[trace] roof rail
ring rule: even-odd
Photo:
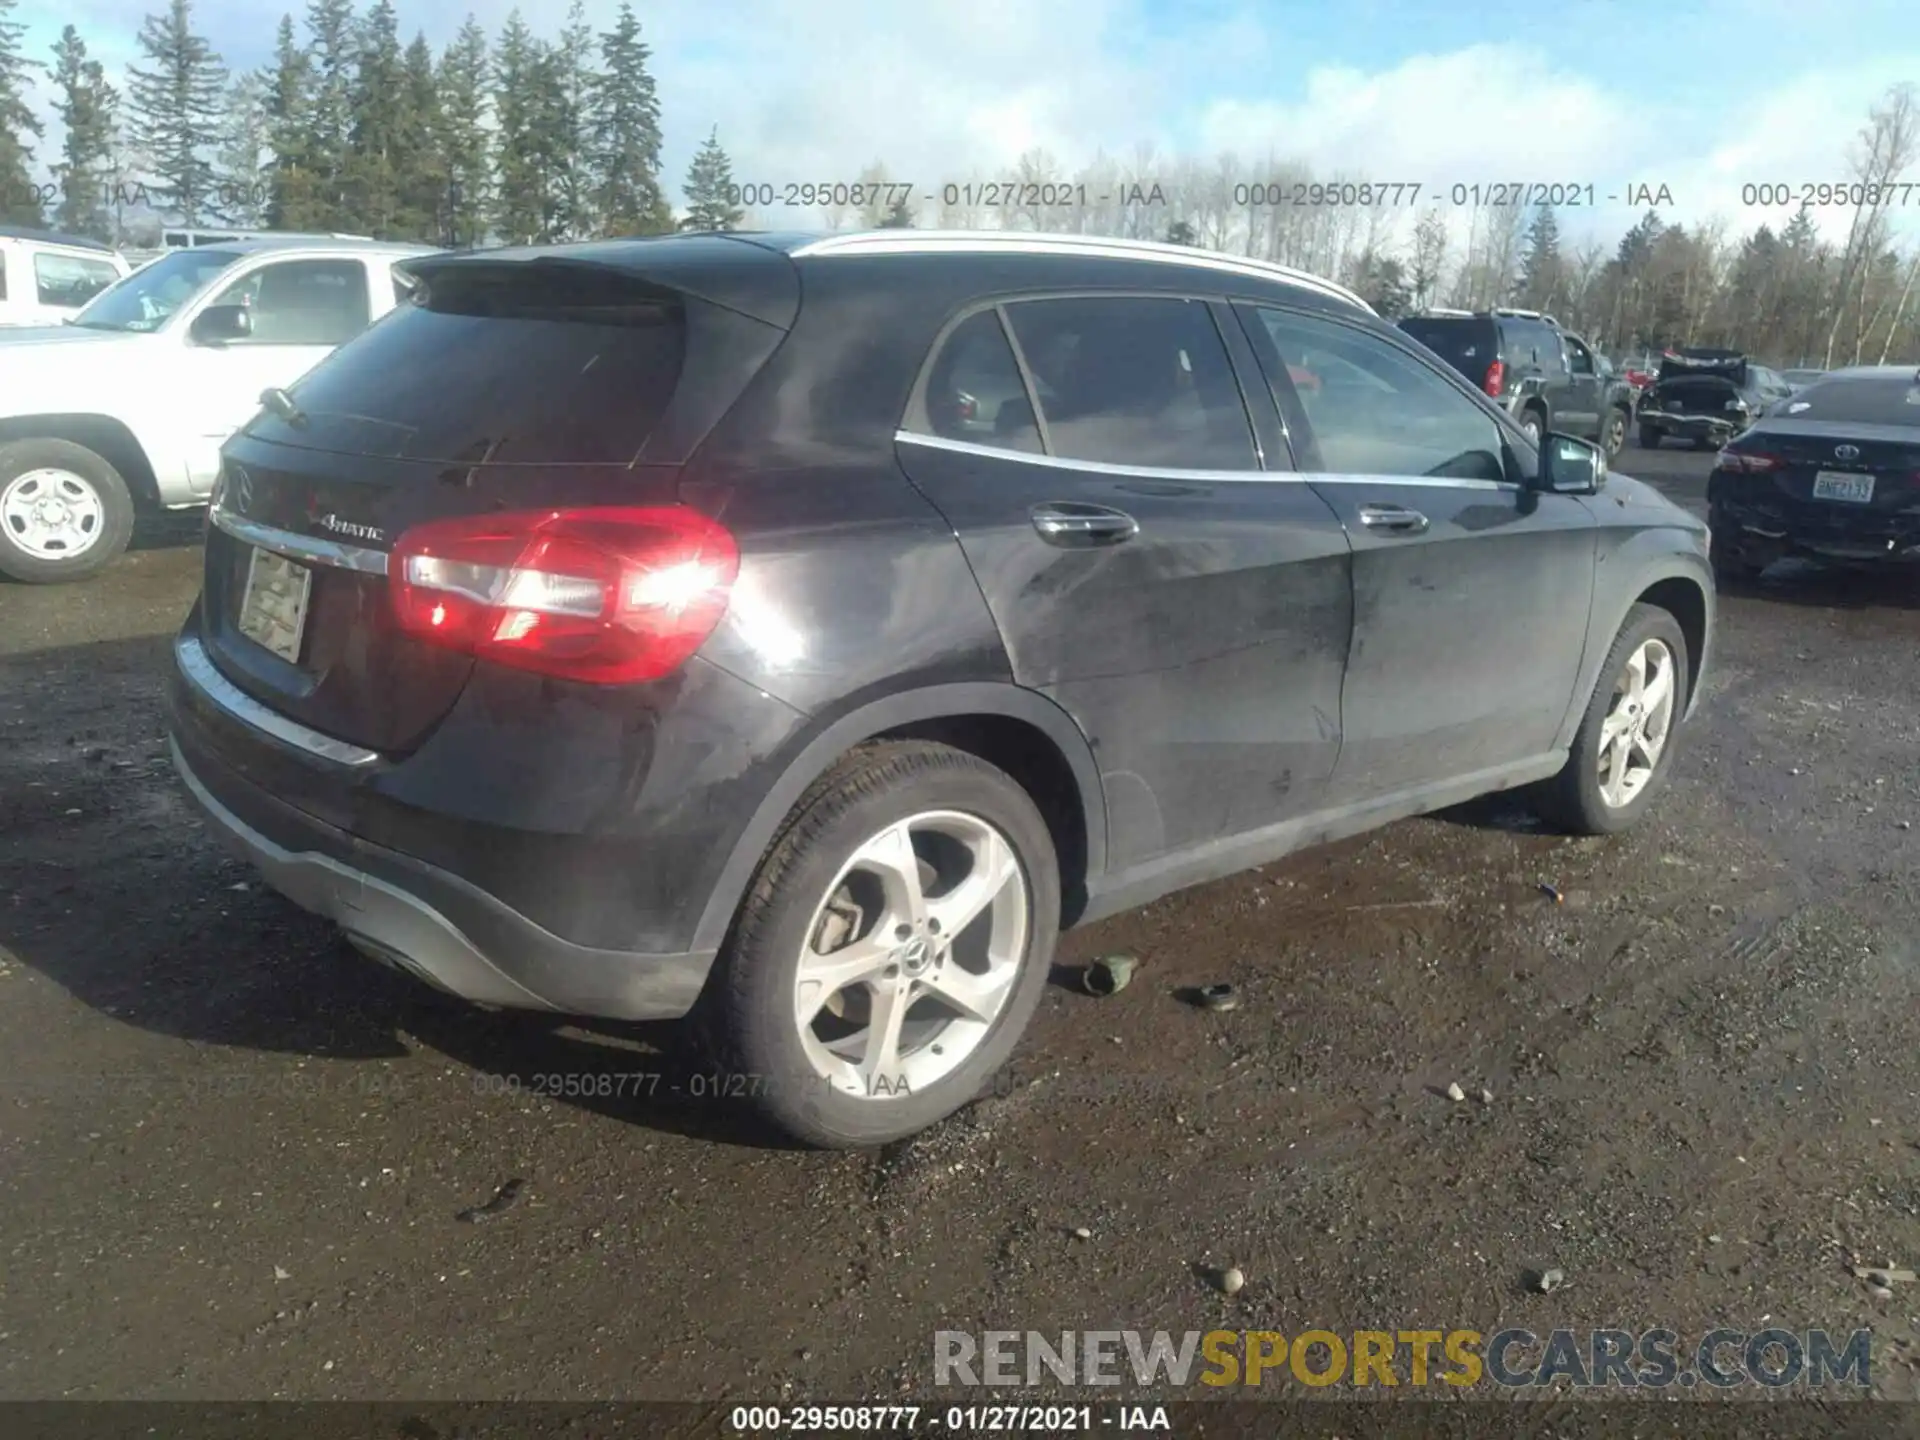
[[[1425,309],[1421,312],[1421,316],[1440,318],[1472,318],[1475,312],[1464,309],[1433,306]]]
[[[789,252],[795,258],[821,256],[1010,251],[1033,254],[1079,254],[1193,265],[1254,277],[1282,280],[1321,292],[1372,315],[1377,312],[1355,292],[1323,277],[1276,263],[1188,246],[1149,241],[1068,233],[978,229],[938,231],[928,230],[882,229],[831,235],[808,241]]]
[[[112,254],[114,247],[95,238],[44,229],[0,224],[0,237],[54,244]]]
[[[1506,307],[1496,307],[1493,313],[1499,315],[1539,320],[1555,328],[1561,328],[1556,318],[1550,314],[1536,310]]]

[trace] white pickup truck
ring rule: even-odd
[[[223,442],[258,411],[263,390],[291,385],[322,358],[403,301],[411,287],[403,265],[432,247],[336,239],[253,240],[174,251],[125,276],[61,326],[0,328],[0,573],[28,583],[54,583],[87,578],[109,565],[131,539],[136,505],[177,510],[205,505],[211,495]]]

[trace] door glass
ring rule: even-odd
[[[1569,337],[1565,342],[1571,372],[1578,376],[1594,375],[1595,369],[1591,355],[1581,343]]]
[[[120,277],[110,264],[57,253],[40,252],[33,256],[37,297],[40,304],[60,308],[79,308]]]
[[[1227,350],[1205,303],[1181,299],[1101,297],[1019,302],[1008,307],[1008,316],[1036,385],[1052,453],[1068,459],[1151,468],[1246,471],[1259,468],[1251,428]]]
[[[925,429],[934,436],[1034,454],[1044,452],[1038,428],[1015,357],[996,311],[984,310],[966,319],[949,334],[930,370],[925,391]],[[910,422],[908,429],[924,427]]]
[[[1254,310],[1274,352],[1264,357],[1276,387],[1288,386],[1298,398],[1282,406],[1304,415],[1318,450],[1319,468],[1330,473],[1438,477],[1506,481],[1504,442],[1497,422],[1437,373],[1389,343],[1358,330],[1288,312],[1263,308]],[[1297,384],[1294,375],[1311,374],[1317,383]]]
[[[247,306],[253,312],[253,329],[245,344],[337,346],[357,334],[369,324],[370,308],[365,266],[356,261],[328,260],[297,260],[268,264],[234,282],[217,296],[213,304]]]

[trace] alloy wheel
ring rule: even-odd
[[[1652,778],[1669,739],[1676,700],[1674,655],[1664,641],[1650,637],[1633,651],[1615,682],[1613,695],[1602,727],[1598,752],[1598,777],[1601,799],[1611,809],[1621,809],[1634,802]]]
[[[805,1053],[816,1074],[836,1090],[875,1100],[925,1091],[961,1066],[980,1045],[1014,993],[1029,946],[1032,918],[1028,883],[1011,844],[998,829],[974,815],[946,810],[924,812],[890,825],[859,846],[837,875],[809,925],[796,976],[793,1010]]]

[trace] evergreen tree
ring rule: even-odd
[[[488,92],[491,70],[487,37],[471,16],[441,58],[436,72],[439,124],[437,149],[447,177],[445,242],[451,245],[477,244],[485,234],[492,201],[492,139],[488,125]]]
[[[650,71],[651,49],[641,39],[641,27],[629,4],[622,3],[614,30],[601,35],[601,70],[593,81],[591,171],[594,181],[594,200],[604,235],[662,234],[674,228],[671,210],[660,181],[660,109],[655,83]]]
[[[53,48],[52,78],[58,92],[53,106],[65,129],[61,159],[52,169],[61,193],[55,221],[62,230],[108,240],[111,236],[111,221],[107,205],[118,96],[106,79],[100,62],[88,58],[86,46],[73,25],[68,24]]]
[[[1186,220],[1175,220],[1168,227],[1165,237],[1165,243],[1186,246],[1195,246],[1199,242],[1194,226]]]
[[[403,68],[401,119],[394,158],[396,209],[395,232],[404,238],[439,241],[446,228],[447,169],[438,144],[441,122],[433,53],[423,34],[417,34],[405,53]]]
[[[238,76],[229,88],[215,161],[217,213],[224,223],[251,228],[264,222],[267,209],[270,140],[269,77],[256,71]]]
[[[730,231],[738,226],[744,213],[735,202],[737,197],[729,158],[718,142],[716,127],[692,160],[684,188],[688,212],[680,224],[681,229],[691,231]]]
[[[546,124],[552,133],[555,150],[550,194],[554,213],[550,228],[556,239],[580,239],[597,233],[591,156],[594,137],[595,63],[596,36],[585,15],[583,0],[572,0],[564,27],[550,54],[551,70]]]
[[[353,113],[353,95],[361,42],[351,0],[309,0],[307,20],[311,82],[305,150],[313,191],[307,228],[328,230],[353,228],[345,194]]]
[[[496,48],[493,65],[495,106],[499,151],[493,225],[507,244],[525,244],[537,239],[544,219],[543,191],[545,178],[540,171],[539,140],[539,95],[544,47],[536,40],[517,9],[509,14]]]
[[[17,0],[0,0],[0,221],[32,225],[42,224],[44,217],[39,194],[32,182],[33,142],[43,135],[42,124],[25,100],[30,71],[40,67],[21,53],[20,45],[26,26],[12,18]]]
[[[914,228],[916,223],[915,215],[906,198],[903,196],[893,201],[886,214],[880,222],[880,228]]]
[[[1353,289],[1374,308],[1383,319],[1397,320],[1410,312],[1414,302],[1413,287],[1405,266],[1400,259],[1369,252],[1361,256],[1355,267]]]
[[[271,228],[299,230],[315,228],[318,217],[318,191],[310,125],[313,87],[312,61],[296,39],[293,18],[283,15],[277,33],[274,65],[270,70],[265,99],[268,141],[273,156],[269,169],[265,220]]]
[[[1567,268],[1561,250],[1557,217],[1550,206],[1541,203],[1528,230],[1517,291],[1521,304],[1546,311],[1556,304],[1564,289]]]
[[[208,41],[192,29],[191,0],[172,0],[168,10],[145,18],[138,39],[151,68],[129,67],[130,106],[135,140],[156,178],[156,197],[189,227],[214,213],[215,175],[210,153],[218,142],[227,71]]]
[[[343,179],[344,208],[349,228],[385,239],[396,238],[397,180],[395,160],[404,123],[404,59],[398,36],[398,18],[391,0],[377,0],[360,25],[356,62],[349,94],[348,146]]]

